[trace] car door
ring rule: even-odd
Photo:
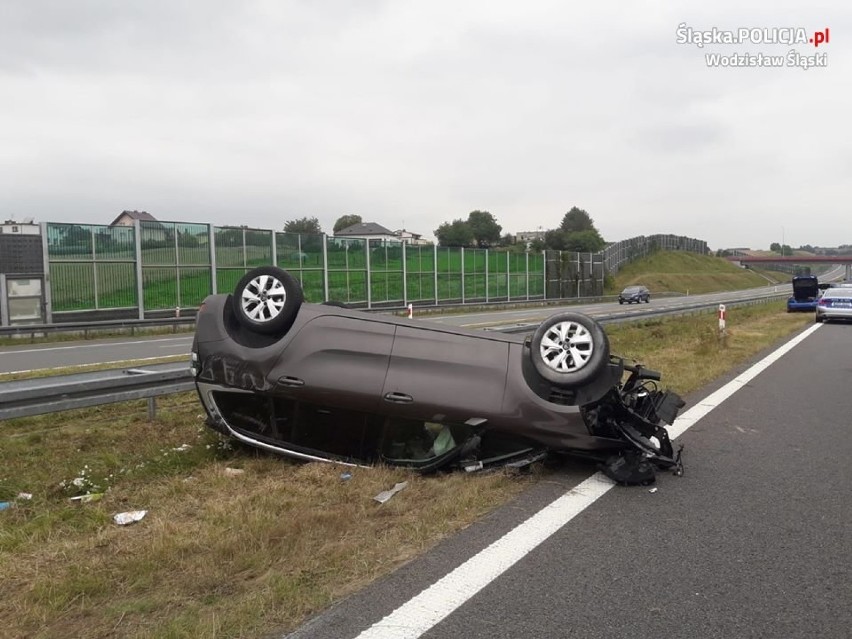
[[[509,343],[485,334],[481,337],[428,328],[398,326],[396,332],[382,395],[382,411],[389,415],[445,422],[463,422],[472,417],[485,417],[500,410],[506,384]]]
[[[274,392],[302,401],[358,411],[374,411],[378,408],[390,357],[394,334],[394,324],[341,315],[329,314],[319,316],[306,323],[289,343],[271,370],[269,378],[274,385]]]

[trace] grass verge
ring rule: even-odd
[[[246,449],[233,449],[202,425],[198,403],[191,393],[162,399],[157,422],[147,422],[144,401],[38,417],[0,422],[0,500],[15,504],[0,513],[0,609],[6,637],[245,637],[294,628],[307,617],[432,547],[443,537],[461,529],[520,492],[548,471],[539,469],[528,475],[505,474],[416,476],[398,468],[353,469],[351,479],[342,479],[342,467],[324,464],[299,464]],[[714,314],[615,326],[608,329],[613,353],[638,359],[663,373],[665,383],[682,393],[691,392],[812,322],[812,316],[786,314],[782,302],[730,310],[726,343],[718,340]],[[149,510],[143,521],[123,528],[112,523],[114,513],[138,509]],[[408,487],[382,506],[371,499],[379,492],[407,479]],[[80,504],[68,499],[87,492],[103,493],[101,500]],[[32,493],[32,500],[16,497],[22,492]]]

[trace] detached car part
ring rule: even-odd
[[[432,322],[368,313],[335,304],[305,304],[299,284],[288,272],[267,265],[246,273],[232,294],[206,297],[198,314],[191,361],[197,388],[211,428],[247,444],[303,460],[319,460],[358,465],[380,463],[407,466],[426,472],[457,467],[470,471],[496,465],[523,466],[551,453],[576,454],[599,459],[610,476],[625,483],[641,483],[614,471],[614,461],[631,454],[659,468],[681,470],[679,455],[674,453],[663,423],[671,423],[684,403],[675,393],[658,389],[659,374],[610,355],[608,338],[600,324],[580,313],[564,312],[549,317],[529,337],[455,328]]]

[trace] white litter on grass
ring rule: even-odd
[[[33,496],[31,493],[22,492],[18,493],[18,494],[16,498],[20,500],[25,500],[27,501],[32,500]]]
[[[103,496],[103,493],[87,493],[87,494],[71,497],[69,501],[75,501],[81,503],[92,502],[100,500]]]
[[[188,444],[184,444],[178,447],[172,448],[173,451],[178,452],[184,452],[190,449],[191,449],[192,446]]]
[[[389,500],[397,493],[407,487],[408,482],[406,481],[395,484],[393,488],[389,490],[383,491],[376,495],[373,499],[381,504],[385,503]]]
[[[242,469],[241,469],[226,467],[223,473],[227,476],[238,476],[243,474],[246,472]]]
[[[116,514],[113,518],[114,522],[119,525],[128,525],[139,521],[145,517],[147,513],[147,510],[141,510],[139,511],[130,511]]]
[[[649,493],[656,493],[658,489],[657,487],[654,487],[649,489]]]

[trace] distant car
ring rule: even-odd
[[[820,294],[818,278],[812,275],[793,276],[792,281],[793,295],[787,301],[787,312],[804,311],[815,311]]]
[[[304,303],[300,284],[287,272],[272,266],[252,269],[239,281],[233,295],[208,295],[199,310],[191,357],[197,389],[211,428],[249,445],[304,460],[359,464],[381,463],[415,468],[425,472],[453,468],[468,470],[503,464],[523,465],[550,453],[574,453],[600,460],[604,472],[621,483],[642,483],[653,466],[678,471],[681,463],[662,424],[671,423],[684,403],[675,393],[657,387],[660,374],[610,355],[607,334],[594,319],[578,313],[560,313],[549,317],[529,336],[474,330],[321,304]]]
[[[627,287],[619,294],[618,298],[619,304],[630,303],[639,303],[643,302],[648,303],[650,302],[650,290],[644,286],[636,285]]]
[[[848,287],[833,287],[825,290],[822,296],[817,302],[815,314],[815,320],[817,323],[824,322],[831,320],[852,320],[852,288]]]

